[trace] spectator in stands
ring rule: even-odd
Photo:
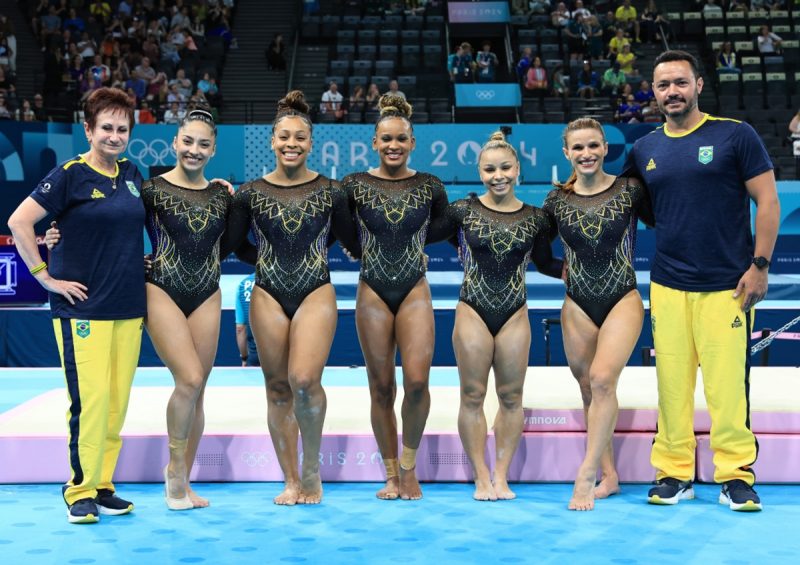
[[[728,0],[725,7],[725,12],[743,12],[747,13],[749,9],[747,2],[747,0]]]
[[[12,115],[7,105],[6,98],[4,94],[0,93],[0,120],[8,120],[12,119]]]
[[[200,38],[205,36],[205,25],[204,21],[200,16],[196,16],[194,19],[190,28],[191,33],[196,37]]]
[[[41,121],[43,122],[50,121],[49,115],[44,105],[44,99],[42,94],[36,93],[34,96],[33,106],[33,110],[37,121]]]
[[[0,36],[6,39],[9,50],[9,56],[8,68],[13,74],[16,70],[17,43],[14,26],[10,19],[4,14],[0,14]]]
[[[123,18],[132,16],[132,4],[126,0],[121,0],[117,7],[117,14]]]
[[[603,42],[606,46],[616,35],[617,30],[619,26],[613,11],[608,11],[605,16],[601,21],[601,25],[603,29]],[[624,35],[624,29],[623,31],[623,37]]]
[[[592,69],[591,60],[584,60],[582,70],[578,73],[577,80],[577,88],[576,95],[585,98],[592,98],[596,96],[600,87],[598,74]]]
[[[781,46],[782,38],[775,33],[771,32],[768,25],[765,24],[760,27],[760,32],[757,39],[759,52],[762,54],[772,54],[781,52]]]
[[[81,33],[80,40],[77,42],[76,47],[84,61],[92,61],[96,53],[97,46],[94,40],[89,36],[88,32],[85,31]]]
[[[764,0],[764,7],[771,12],[777,10],[785,10],[786,3],[785,0]],[[794,3],[797,4],[797,2]]]
[[[513,15],[520,15],[527,16],[531,13],[528,0],[511,0],[511,10]]]
[[[268,69],[273,70],[286,71],[286,62],[284,56],[285,47],[282,34],[277,33],[270,43],[266,51],[266,54]]]
[[[621,70],[629,77],[638,76],[638,72],[633,65],[636,61],[636,56],[632,52],[630,43],[622,45],[622,52],[617,55],[616,60],[620,65]]]
[[[368,88],[365,99],[367,111],[375,111],[378,109],[378,105],[381,95],[381,93],[376,83],[371,83]]]
[[[169,86],[172,87],[173,85],[177,86],[178,92],[182,95],[185,100],[192,96],[193,90],[193,85],[192,80],[186,77],[185,69],[181,68],[176,71],[176,77],[168,82]]]
[[[188,13],[188,7],[184,6],[180,7],[176,5],[172,7],[172,16],[170,20],[169,27],[172,29],[176,28],[180,29],[189,28],[191,25],[191,20]]]
[[[475,64],[473,59],[471,43],[466,42],[461,43],[461,54],[457,58],[455,62],[456,64],[454,71],[455,82],[458,83],[473,82],[473,72]]]
[[[592,15],[583,19],[583,33],[586,39],[587,53],[588,57],[594,60],[598,60],[602,58],[604,49],[603,34],[603,30],[596,16]]]
[[[567,48],[569,55],[571,61],[576,61],[584,58],[585,44],[585,32],[583,28],[583,15],[573,13],[573,17],[568,21],[567,25],[562,28],[562,35],[566,35],[567,44]]]
[[[45,78],[43,91],[48,100],[55,100],[63,88],[63,76],[64,70],[63,59],[60,46],[54,43],[50,43],[45,54],[45,62],[44,66]]]
[[[141,63],[134,68],[133,75],[134,77],[143,81],[145,89],[156,76],[156,71],[151,65],[150,59],[147,57],[142,57]]]
[[[495,53],[491,51],[491,42],[485,41],[482,45],[482,50],[476,54],[476,78],[477,82],[494,82],[496,73],[496,69],[499,63],[498,58]]]
[[[614,37],[610,40],[608,45],[609,49],[609,58],[615,58],[618,54],[622,52],[622,45],[630,44],[630,40],[625,36],[625,31],[621,28],[617,28]]]
[[[448,76],[453,83],[458,72],[457,68],[458,66],[458,61],[464,51],[459,43],[456,47],[454,52],[448,55],[447,62],[447,68]]]
[[[130,88],[137,101],[146,98],[148,83],[133,73],[124,83],[124,89],[127,93]]]
[[[622,86],[626,84],[626,74],[620,69],[620,65],[618,61],[614,61],[610,67],[603,74],[601,85],[601,91],[602,93],[615,99],[619,96]]]
[[[659,109],[656,101],[654,97],[648,103],[648,105],[642,108],[642,121],[645,123],[662,123],[664,119],[663,115]]]
[[[550,9],[550,0],[530,0],[529,5],[531,14],[542,15],[547,14]]]
[[[16,110],[16,119],[20,121],[30,122],[36,120],[36,116],[28,99],[24,99],[21,108]]]
[[[167,101],[168,104],[172,104],[174,102],[178,103],[179,107],[183,110],[185,110],[188,97],[184,96],[178,87],[178,84],[172,81],[168,88]]]
[[[647,6],[643,11],[641,17],[640,25],[643,30],[643,34],[646,42],[653,42],[660,41],[664,35],[668,39],[671,34],[670,23],[657,7],[655,0],[648,0]]]
[[[407,96],[403,92],[399,90],[399,86],[398,81],[393,79],[389,82],[389,86],[388,91],[384,94],[391,94],[399,97],[405,100]]]
[[[731,73],[741,74],[741,70],[738,66],[737,54],[734,52],[730,41],[725,41],[722,46],[717,55],[716,62],[716,66],[718,74]]]
[[[8,90],[12,83],[8,80],[7,75],[4,69],[0,66],[0,93],[7,94]]]
[[[627,98],[622,100],[619,105],[615,114],[615,121],[622,123],[640,123],[642,118],[640,105],[631,93]]]
[[[551,81],[553,88],[553,95],[561,97],[568,97],[570,93],[568,81],[565,75],[563,65],[559,65],[554,68]]]
[[[549,92],[549,84],[546,70],[542,65],[541,57],[536,56],[526,74],[524,86],[526,92],[534,96],[543,97]]]
[[[74,8],[71,8],[68,13],[68,17],[62,22],[62,29],[69,29],[74,33],[79,34],[83,32],[85,28],[85,23],[83,19],[79,16]]]
[[[640,81],[639,89],[634,93],[634,97],[637,102],[643,107],[649,104],[649,102],[655,98],[654,94],[649,82],[645,80]]]
[[[567,8],[566,4],[563,2],[559,2],[554,11],[551,12],[551,25],[556,28],[565,28],[569,23],[571,18],[571,14]]]
[[[702,10],[702,14],[706,15],[711,13],[722,14],[722,7],[716,3],[716,0],[706,0],[706,3]]]
[[[346,112],[343,106],[343,96],[338,90],[338,84],[334,81],[329,82],[329,89],[322,95],[320,107],[320,113],[334,115],[337,120],[342,119]]]
[[[219,90],[217,85],[215,77],[206,72],[198,83],[197,87],[201,90],[210,101],[215,101],[218,95]]]
[[[93,75],[97,79],[99,79],[102,84],[106,86],[110,85],[111,75],[111,71],[109,67],[103,63],[101,55],[96,54],[93,59],[93,63],[89,68],[89,73]]]
[[[177,102],[172,102],[166,111],[164,112],[163,121],[164,124],[171,124],[176,125],[182,120],[185,115],[185,110],[181,108]]]
[[[519,61],[516,63],[515,68],[519,79],[524,81],[527,75],[527,72],[531,65],[533,61],[533,55],[531,47],[525,47],[522,51]]]
[[[92,2],[89,7],[89,13],[95,17],[99,22],[107,23],[111,20],[112,10],[109,3],[97,0]]]
[[[50,6],[46,15],[42,16],[40,19],[41,23],[40,38],[43,45],[47,46],[50,37],[59,34],[61,31],[61,20],[57,15],[55,6]]]
[[[7,38],[0,36],[0,69],[6,71],[10,71],[10,63],[13,52],[9,46]]]
[[[150,108],[147,100],[141,100],[141,107],[137,114],[137,123],[142,124],[155,124],[157,120]]]
[[[66,90],[70,92],[83,94],[88,86],[84,83],[84,73],[83,60],[80,55],[76,55],[71,59],[69,68],[65,76],[67,80]]]
[[[357,112],[359,113],[364,112],[366,102],[364,89],[362,85],[358,84],[354,88],[352,93],[349,98],[349,103],[348,107],[350,112]]]
[[[615,12],[615,18],[620,26],[625,30],[626,34],[634,38],[637,43],[640,42],[640,27],[638,19],[638,14],[636,8],[631,5],[631,0],[623,0],[623,4],[618,7]]]

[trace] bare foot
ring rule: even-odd
[[[301,489],[299,497],[297,501],[298,504],[317,504],[321,503],[323,491],[319,472],[316,472],[303,477],[301,484]]]
[[[187,493],[195,509],[196,508],[204,508],[210,506],[209,500],[196,494],[191,487],[191,485],[187,485]]]
[[[594,489],[594,499],[603,499],[621,492],[619,485],[619,476],[615,473],[603,476],[599,484]]]
[[[473,496],[474,500],[485,501],[496,501],[498,497],[490,480],[486,479],[481,480],[475,479],[475,490]]]
[[[297,504],[301,490],[299,482],[287,482],[285,485],[284,491],[273,499],[273,502],[278,505],[284,505],[291,506]]]
[[[404,470],[401,466],[400,473],[400,479],[399,483],[400,491],[400,498],[404,500],[418,500],[422,498],[422,493],[421,488],[415,474],[415,469]]]
[[[189,489],[189,484],[186,475],[186,465],[174,464],[170,463],[167,468],[167,473],[168,479],[167,483],[168,497],[175,499],[182,499],[188,496]]]
[[[569,510],[587,511],[594,509],[594,489],[596,472],[588,473],[579,471],[578,476],[575,482],[572,497],[569,502],[568,507]]]
[[[398,498],[400,490],[399,481],[399,477],[393,477],[388,479],[387,480],[385,486],[376,493],[376,497],[383,500],[394,500]]]
[[[495,477],[494,485],[494,489],[496,493],[498,500],[512,500],[516,498],[516,494],[510,488],[505,478],[499,479]]]

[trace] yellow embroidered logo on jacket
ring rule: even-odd
[[[651,158],[648,163],[646,167],[646,171],[650,171],[656,169],[656,165],[654,160],[655,159]]]
[[[97,199],[106,198],[105,194],[101,192],[98,188],[94,188],[92,192],[91,197],[93,199]]]

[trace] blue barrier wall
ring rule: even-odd
[[[6,223],[9,215],[51,168],[87,149],[84,131],[78,124],[0,122],[0,233],[7,232]],[[477,160],[481,146],[497,125],[419,125],[415,127],[416,149],[412,157],[412,167],[437,175],[446,183],[451,200],[482,189],[478,183]],[[569,173],[569,164],[563,155],[561,137],[563,126],[550,124],[513,124],[509,140],[516,148],[522,162],[520,198],[535,205],[541,204],[553,179],[565,179]],[[207,175],[225,178],[236,184],[259,176],[274,167],[274,155],[270,149],[270,126],[219,126],[216,157],[208,165]],[[309,159],[309,167],[338,179],[349,173],[377,166],[378,158],[370,147],[374,128],[368,125],[319,125],[314,127],[314,143]],[[800,273],[800,182],[780,182],[779,186],[782,208],[782,223],[772,273]],[[164,125],[138,125],[135,130],[126,156],[137,164],[145,177],[150,176],[150,167],[173,165],[175,157],[171,146],[176,127]],[[619,173],[628,150],[636,139],[652,130],[652,125],[608,125],[604,129],[610,146],[605,168],[612,174]],[[642,229],[638,238],[636,270],[647,270],[652,252],[652,234]],[[432,250],[432,269],[452,269],[453,255],[445,245]],[[334,254],[332,264],[334,268],[353,268],[340,255]],[[226,272],[238,272],[234,262],[226,262]]]

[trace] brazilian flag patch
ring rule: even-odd
[[[127,187],[133,196],[137,197],[141,196],[134,182],[127,179],[126,183]]]
[[[709,163],[713,160],[713,156],[714,146],[704,146],[699,148],[698,159],[699,162],[704,165]]]
[[[86,320],[76,320],[76,332],[79,337],[83,338],[87,338],[90,334],[91,329],[90,328],[90,321]]]

